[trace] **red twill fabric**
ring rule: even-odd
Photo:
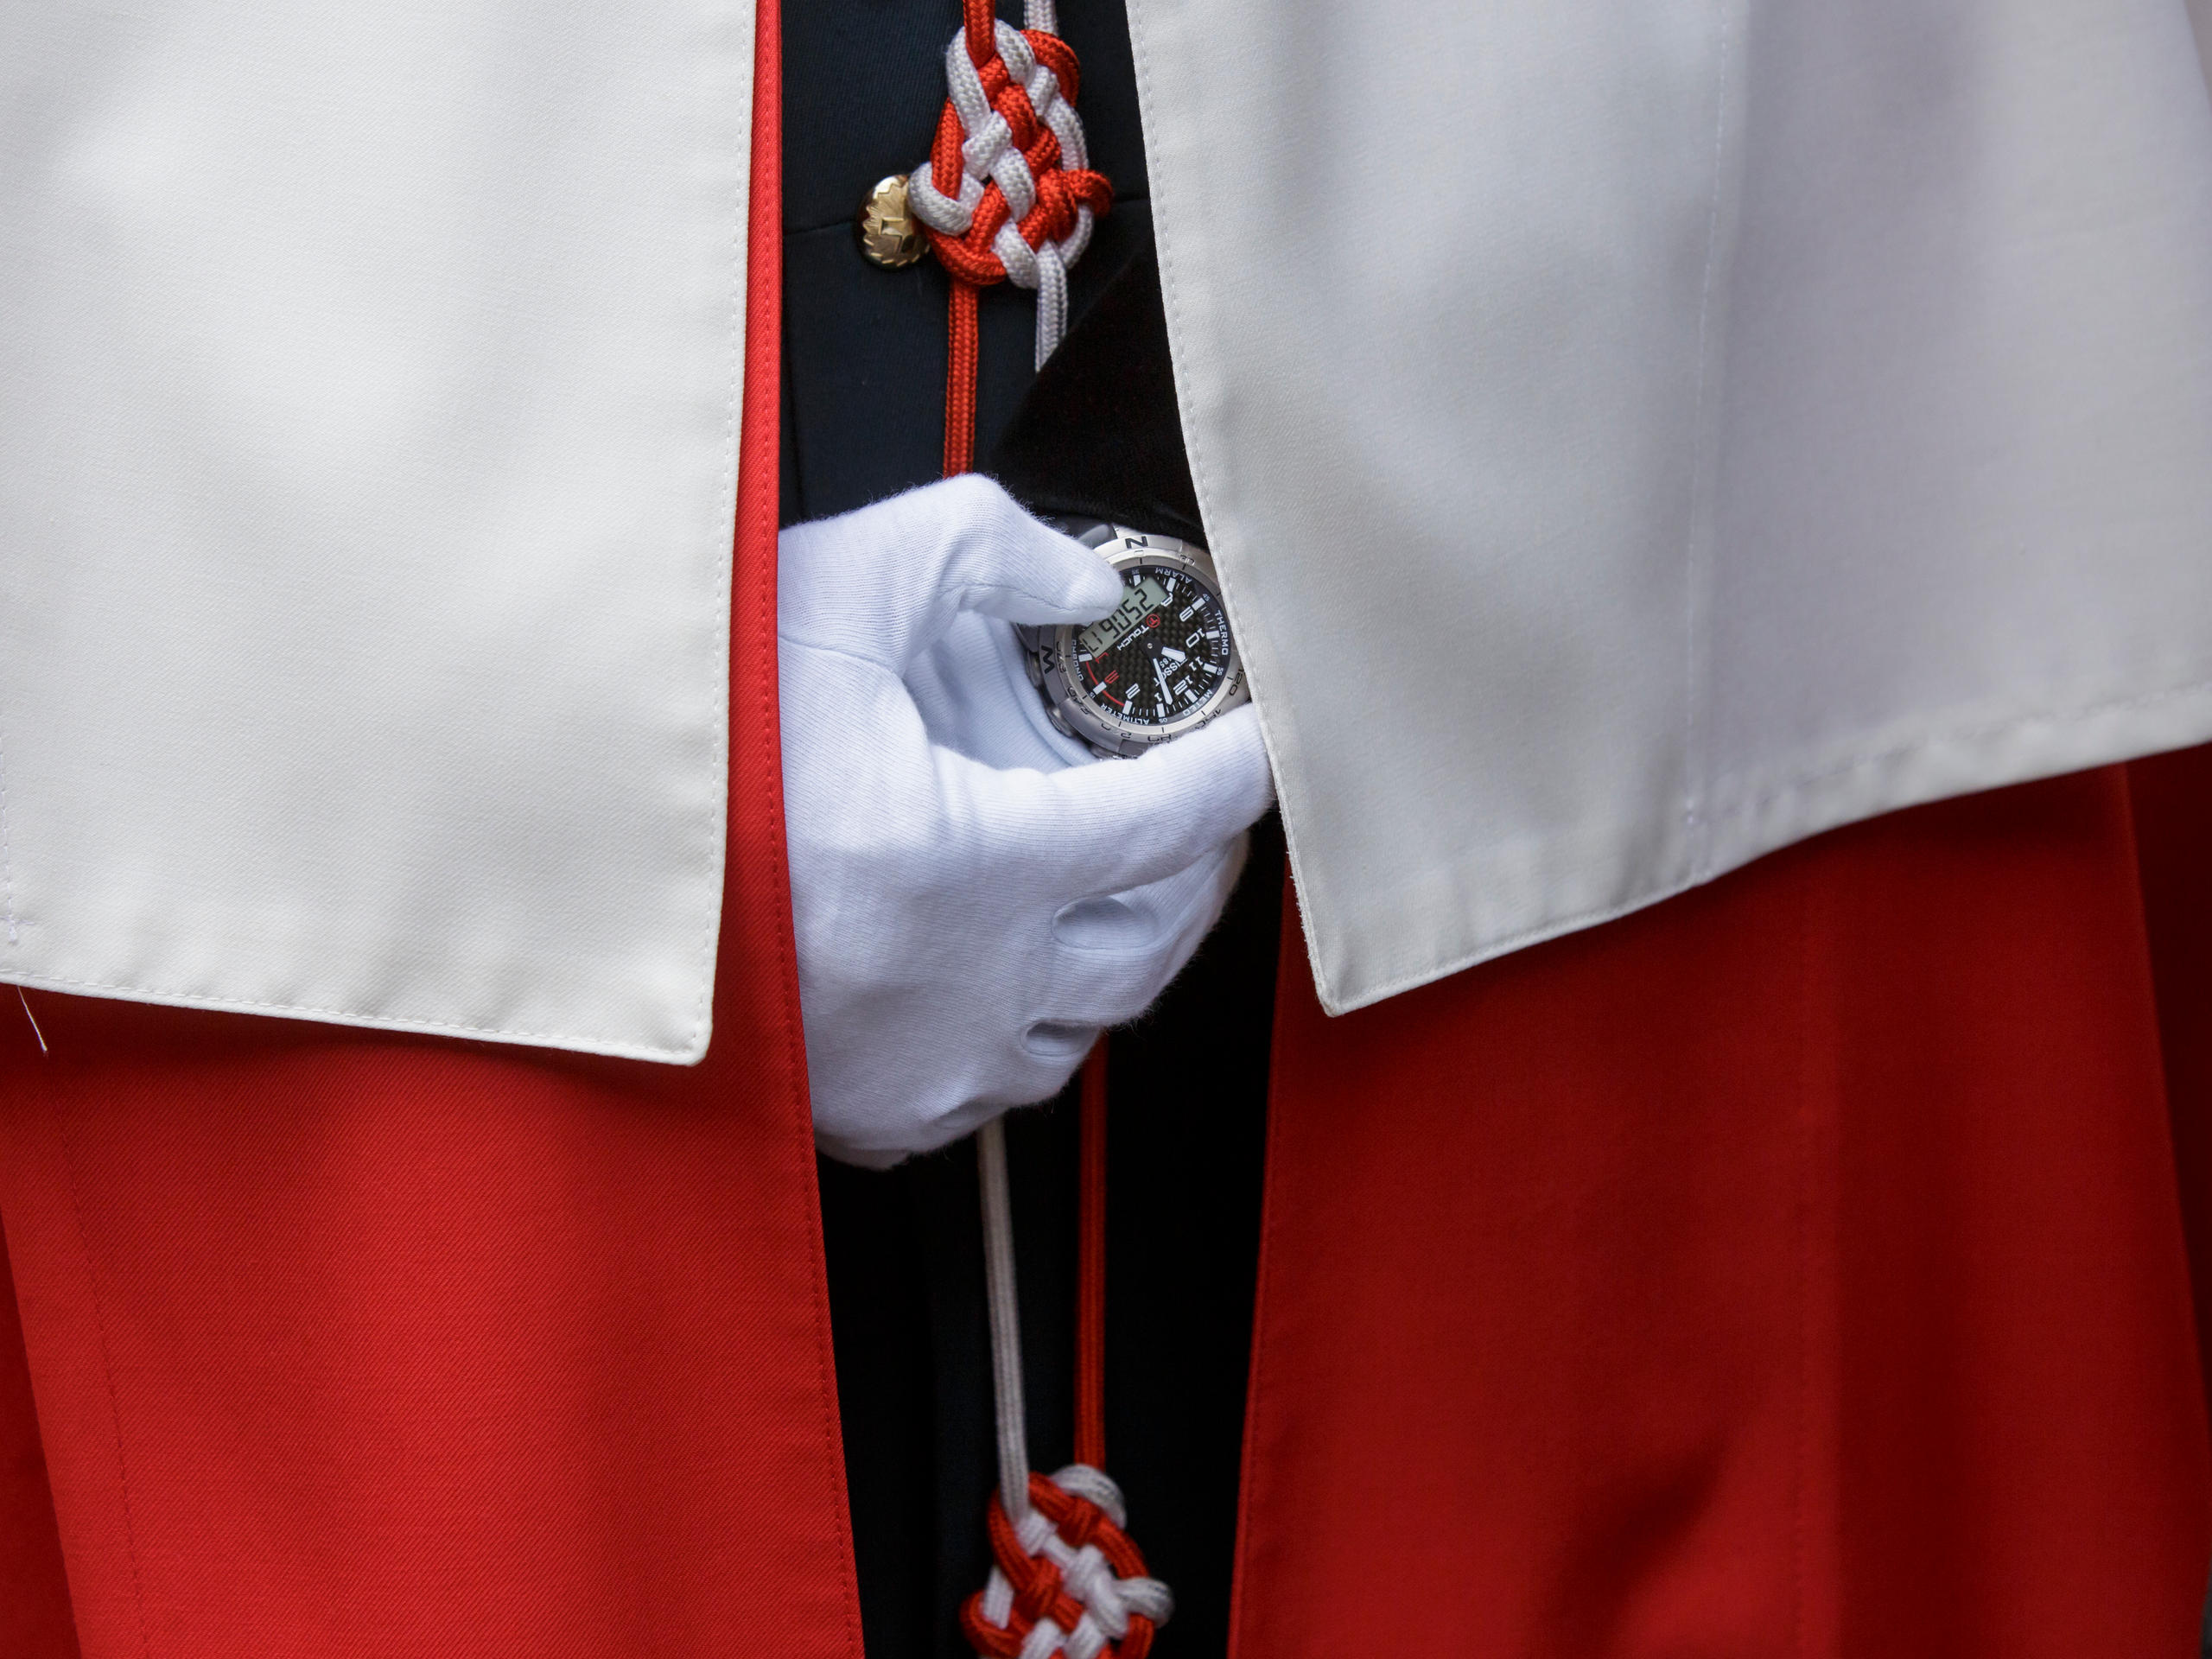
[[[79,1659],[73,1620],[10,1273],[0,1270],[0,1654],[10,1659]],[[0,1247],[0,1268],[5,1266],[4,1247]]]
[[[0,1014],[0,1202],[85,1659],[499,1659],[755,1654],[857,1659],[860,1650],[784,868],[774,655],[779,58],[774,0],[763,0],[759,43],[748,348],[734,632],[731,842],[712,1053],[693,1070],[33,994],[51,1054],[41,1054],[10,993]]]
[[[1926,807],[1827,835],[1647,912],[1331,1021],[1320,1014],[1294,930],[1283,956],[1234,1647],[1243,1659],[1372,1653],[1517,1659],[1714,1655],[2018,1659],[2192,1656],[2212,1544],[2212,1477],[2124,774],[2115,768]]]

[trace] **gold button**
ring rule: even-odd
[[[894,174],[878,181],[868,193],[857,216],[856,226],[861,252],[870,262],[887,269],[902,268],[918,261],[928,245],[922,227],[909,209],[906,175]]]

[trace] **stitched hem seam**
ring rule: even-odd
[[[64,994],[88,995],[167,1006],[301,1019],[356,1027],[474,1039],[670,1063],[689,1063],[698,1058],[699,1049],[595,1038],[578,1033],[481,1026],[400,1014],[385,1015],[355,1010],[157,990],[127,983],[76,979],[56,975],[11,970],[0,974],[0,982]]]

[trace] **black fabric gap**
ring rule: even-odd
[[[1163,1659],[1211,1659],[1225,1650],[1260,1207],[1268,1062],[1283,882],[1281,835],[1270,816],[1223,923],[1147,1019],[1111,1038],[1107,1408],[1109,1467],[1130,1499],[1132,1533],[1179,1604],[1154,1650]],[[785,13],[784,522],[842,512],[936,477],[941,446],[946,278],[932,259],[900,272],[868,265],[843,221],[874,180],[923,156],[942,96],[941,53],[958,20],[957,0],[826,0]],[[957,1609],[988,1573],[983,1509],[995,1476],[978,1193],[973,1147],[968,1142],[886,1173],[819,1166],[836,1353],[865,1638],[869,1659],[961,1659]],[[1031,373],[1033,298],[1001,286],[983,295],[978,449],[989,470],[1036,510],[1081,512],[1200,540],[1169,372],[1125,23],[1119,6],[1085,0],[1065,21],[1085,70],[1081,105],[1095,159],[1124,194],[1072,275],[1070,334],[1041,377]],[[1071,1455],[1077,1126],[1072,1093],[1008,1120],[1032,1455],[1047,1471]]]

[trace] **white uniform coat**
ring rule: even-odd
[[[2184,0],[1557,0],[1538,6],[1427,0],[1130,0],[1164,286],[1192,469],[1264,717],[1323,1001],[1339,1011],[1655,900],[1803,836],[1904,804],[2212,738],[2212,107]],[[684,1060],[703,1052],[721,873],[728,569],[741,335],[752,6],[745,0],[317,0],[21,1],[0,12],[0,980],[74,991]]]

